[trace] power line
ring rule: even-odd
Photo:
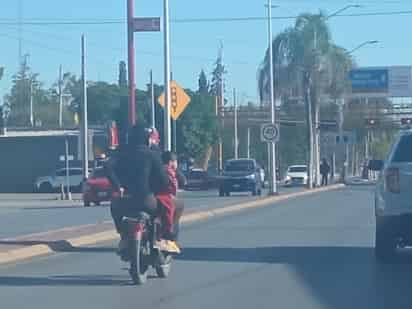
[[[79,20],[33,19],[22,21],[21,25],[36,26],[65,25],[123,25],[127,22],[122,19],[89,19]],[[188,18],[172,19],[171,22],[176,23],[196,23],[229,22],[244,22],[263,21],[267,21],[267,17],[255,16],[251,16],[247,17],[229,17],[197,18]],[[354,17],[377,16],[389,16],[412,15],[412,10],[405,10],[401,11],[373,12],[346,14],[337,15],[334,17]],[[0,19],[0,25],[19,25],[19,22],[12,19]],[[274,16],[272,20],[286,20],[295,19],[300,16]]]

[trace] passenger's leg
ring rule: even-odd
[[[175,198],[174,201],[175,207],[174,220],[174,230],[175,238],[177,241],[179,233],[180,229],[180,220],[183,214],[184,210],[184,203],[182,199]]]

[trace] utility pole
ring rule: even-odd
[[[313,171],[314,173],[313,164],[314,147],[313,143],[314,141],[313,126],[312,115],[312,111],[311,92],[310,87],[306,87],[305,91],[306,113],[307,118],[308,136],[308,189],[313,189]],[[311,78],[310,73],[306,72],[304,78],[305,79],[304,84],[307,86],[311,84]]]
[[[33,102],[33,82],[30,78],[29,83],[30,81],[30,123],[31,127],[34,127],[34,119]]]
[[[169,0],[164,0],[164,77],[165,95],[164,118],[164,147],[166,151],[170,151],[172,147],[171,142],[171,118],[170,114],[171,98],[170,75],[171,70],[170,67],[170,47],[169,10]]]
[[[65,156],[66,178],[66,191],[65,198],[66,200],[70,200],[72,199],[70,190],[70,186],[69,161],[69,146],[68,135],[66,135],[65,142]]]
[[[234,89],[233,92],[234,111],[234,136],[235,141],[234,152],[234,158],[237,159],[238,159],[238,152],[239,148],[238,137],[238,122],[237,103],[237,98],[236,89]]]
[[[59,80],[58,84],[59,98],[59,128],[62,128],[63,124],[63,91],[62,86],[63,88],[62,71],[62,65],[60,65],[59,70]]]
[[[224,122],[223,124],[224,118],[223,119],[224,113],[224,105],[225,101],[224,88],[225,90],[224,81],[224,74],[223,65],[224,53],[223,44],[221,41],[221,44],[219,54],[220,59],[222,67],[222,70],[220,78],[220,102],[218,110],[219,116],[219,121],[221,128],[224,128]],[[218,165],[219,171],[223,171],[223,144],[222,131],[219,135],[219,147],[218,153],[219,159],[219,163]]]
[[[251,131],[250,127],[248,127],[247,132],[247,158],[250,159],[251,155],[250,151],[251,145]]]
[[[271,121],[274,126],[276,121],[275,108],[275,99],[274,78],[274,74],[273,49],[273,45],[272,38],[273,40],[272,29],[272,1],[268,0],[267,9],[268,7],[268,32],[269,50],[270,72],[270,95],[271,117]],[[270,195],[274,195],[278,194],[277,188],[276,175],[276,142],[272,142],[274,143],[270,143],[270,164],[269,162],[271,179],[270,184]]]
[[[154,87],[153,76],[153,72],[151,69],[150,74],[150,84],[151,102],[151,124],[154,129],[156,127],[156,123],[155,106],[155,100]]]
[[[22,48],[22,35],[23,9],[23,5],[22,1],[24,0],[18,0],[18,60],[19,68],[22,64],[23,59]]]
[[[81,129],[82,137],[81,135],[82,143],[82,155],[83,171],[83,175],[84,179],[88,179],[88,123],[87,100],[87,92],[86,69],[86,58],[85,53],[86,55],[85,38],[82,34],[81,45],[81,51],[82,57],[81,63],[82,69],[81,67],[82,75],[82,110],[83,108],[81,120],[82,122]]]
[[[128,66],[129,88],[128,115],[129,123],[130,127],[134,126],[136,122],[136,113],[135,90],[136,87],[135,82],[135,57],[134,34],[133,24],[134,22],[134,0],[127,0],[127,21],[128,43]]]

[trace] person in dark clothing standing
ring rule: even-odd
[[[111,207],[111,212],[116,229],[121,237],[119,245],[119,251],[123,250],[126,246],[126,236],[122,229],[122,218],[125,216],[134,216],[140,211],[144,210],[150,213],[155,213],[157,209],[157,201],[155,197],[157,193],[167,190],[169,185],[169,180],[158,153],[149,148],[149,136],[147,130],[142,125],[136,125],[129,131],[128,143],[120,148],[116,156],[110,159],[105,166],[107,176],[111,182],[115,192],[120,192],[120,198],[113,200]]]
[[[321,160],[323,161],[322,162],[320,166],[320,172],[322,176],[322,186],[327,186],[328,184],[329,175],[330,171],[330,167],[325,158]]]

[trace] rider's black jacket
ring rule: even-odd
[[[147,196],[167,190],[169,180],[163,165],[158,154],[145,145],[141,145],[133,147],[126,146],[122,149],[120,149],[116,155],[109,159],[105,166],[107,176],[111,182],[115,189],[124,188],[129,195],[139,200],[144,200]]]

